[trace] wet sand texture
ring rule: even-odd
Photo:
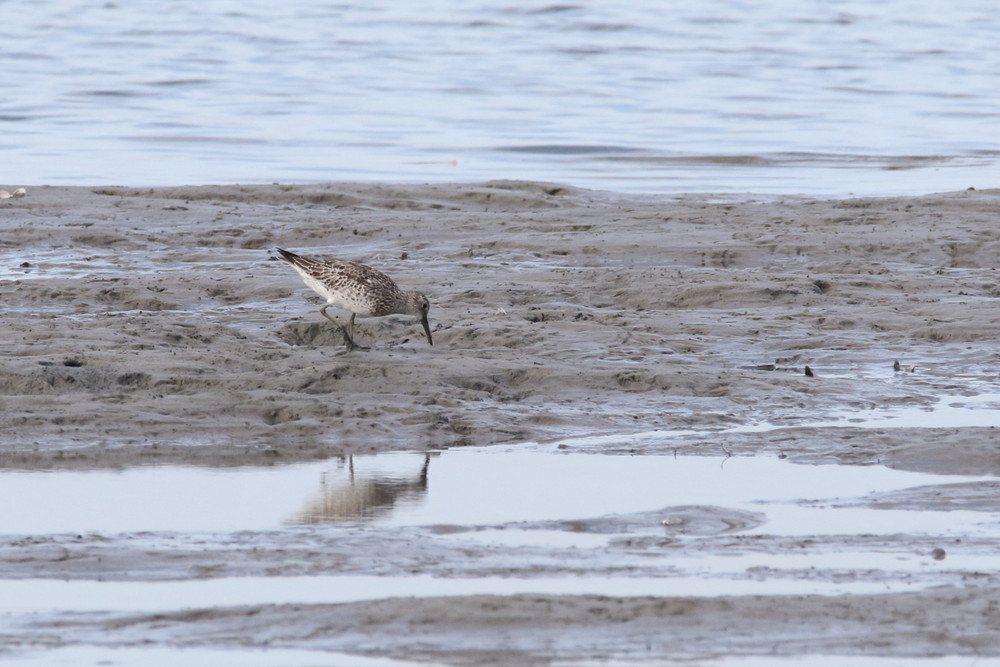
[[[29,187],[27,196],[1,200],[0,465],[10,468],[134,466],[152,462],[230,465],[309,460],[344,454],[678,430],[696,431],[684,438],[606,441],[594,451],[623,454],[782,455],[798,462],[881,463],[914,471],[1000,475],[997,428],[945,424],[863,428],[849,421],[896,408],[918,409],[997,390],[1000,361],[1000,190],[882,199],[622,196],[546,184],[507,181],[467,185],[208,186],[158,189]],[[954,557],[996,552],[993,537],[930,545],[914,534],[871,537],[875,546],[824,536],[797,539],[723,534],[697,541],[645,538],[613,547],[669,577],[666,548],[691,557],[730,555],[737,549],[776,554],[878,551],[943,555],[934,590],[873,595],[724,596],[702,599],[536,595],[398,599],[331,605],[220,607],[163,614],[71,614],[26,622],[13,637],[30,644],[188,645],[300,647],[455,663],[543,664],[550,660],[686,659],[730,655],[1000,656],[995,572],[948,571]],[[536,551],[470,550],[415,532],[319,528],[230,535],[8,536],[0,546],[2,577],[140,580],[229,576],[428,573],[437,576],[534,576]],[[341,336],[319,313],[320,301],[287,266],[269,258],[275,246],[369,263],[431,299],[432,348],[412,317],[357,319],[356,338],[372,350],[345,353]],[[889,508],[1000,510],[992,484],[962,484],[950,490],[885,494],[864,501]],[[603,576],[584,562],[591,552],[563,549],[545,574]],[[895,581],[893,572],[854,569],[840,574],[854,581]],[[757,432],[719,431],[762,421],[785,428]]]
[[[146,460],[293,460],[354,452],[736,424],[752,420],[791,420],[839,408],[856,409],[930,401],[944,383],[960,394],[964,379],[995,365],[999,286],[998,192],[971,191],[923,198],[833,200],[617,196],[543,184],[495,182],[460,186],[213,186],[149,190],[41,187],[2,203],[4,276],[1,460],[8,465],[48,465],[56,458],[125,465]],[[341,336],[319,313],[320,301],[287,266],[269,259],[275,245],[367,262],[388,273],[404,288],[428,293],[436,345],[430,349],[412,317],[358,318],[358,339],[373,350],[343,354]],[[846,370],[865,364],[888,369],[896,358],[918,369],[906,382],[869,382]]]

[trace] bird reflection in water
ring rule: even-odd
[[[320,494],[307,502],[303,510],[291,519],[290,523],[305,525],[362,520],[372,520],[387,515],[400,501],[417,500],[423,497],[427,490],[427,480],[430,457],[429,453],[424,456],[422,467],[417,473],[407,476],[396,473],[355,474],[353,455],[347,458],[348,478],[346,482],[338,484],[329,483],[324,473]]]

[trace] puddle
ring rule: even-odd
[[[1000,659],[985,657],[955,656],[940,656],[934,657],[908,656],[904,658],[893,657],[837,655],[807,655],[794,656],[740,656],[694,661],[678,661],[670,664],[687,667],[882,667],[1000,667]],[[600,662],[575,662],[565,663],[566,667],[599,667],[608,664]],[[628,661],[631,667],[643,667],[647,664],[663,664]],[[555,661],[551,666],[559,667],[565,664]]]
[[[930,545],[925,549],[880,553],[858,545],[826,551],[730,555],[670,556],[671,577],[661,580],[608,578],[464,578],[457,580],[353,576],[329,578],[276,577],[240,584],[238,579],[167,583],[0,581],[0,611],[40,609],[47,586],[55,586],[52,599],[73,599],[74,610],[114,608],[131,598],[147,610],[153,598],[187,606],[211,602],[190,591],[217,591],[215,599],[234,604],[313,600],[341,602],[383,596],[568,591],[623,595],[633,584],[645,594],[680,595],[751,594],[816,594],[868,590],[869,585],[810,581],[801,572],[881,569],[899,575],[925,573],[936,564],[930,553],[935,544],[1000,533],[1000,524],[991,512],[958,510],[872,509],[861,499],[877,494],[962,482],[993,481],[991,477],[942,476],[870,466],[798,465],[774,457],[612,456],[525,445],[516,447],[471,448],[430,453],[393,453],[298,465],[222,470],[186,467],[139,468],[116,472],[8,472],[0,474],[0,505],[22,510],[0,514],[0,534],[41,536],[46,534],[99,535],[102,541],[119,532],[130,541],[164,532],[202,534],[206,543],[243,531],[288,531],[293,541],[295,531],[366,525],[377,530],[416,530],[442,544],[478,544],[510,548],[603,550],[619,539],[690,540],[722,534],[779,538],[835,536],[846,539],[905,535]],[[949,571],[991,569],[992,553],[949,556]],[[771,577],[734,581],[754,571],[783,572],[784,582]],[[254,591],[248,599],[239,590]]]
[[[27,652],[2,657],[4,667],[91,667],[98,665],[109,667],[139,665],[146,667],[173,667],[177,665],[211,665],[215,667],[290,667],[329,666],[372,667],[408,667],[423,663],[304,650],[286,649],[234,649],[230,650],[214,649],[161,647],[139,648],[118,648],[94,646],[76,646],[49,650],[41,653]]]
[[[226,650],[187,648],[118,648],[85,646],[56,649],[42,653],[24,654],[3,659],[5,667],[80,667],[128,665],[143,665],[147,667],[174,666],[179,664],[208,665],[215,667],[308,667],[314,665],[328,667],[407,667],[429,664],[425,661],[415,662],[313,651],[288,649],[250,650]],[[693,661],[678,660],[674,661],[629,659],[627,664],[636,667],[661,666],[665,664],[694,667],[772,667],[779,666],[844,667],[1000,667],[1000,659],[962,656],[923,657],[910,655],[904,659],[872,656],[836,656],[808,655],[792,657],[770,655],[766,656],[745,656]],[[607,667],[608,661],[553,660],[546,663],[556,667]]]
[[[0,514],[0,535],[115,533],[149,531],[208,532],[258,530],[360,521],[386,527],[443,525],[485,527],[521,522],[562,521],[650,511],[677,506],[709,505],[767,514],[767,522],[756,530],[782,535],[854,533],[862,523],[868,532],[912,531],[949,533],[971,529],[984,515],[973,511],[929,512],[825,506],[835,500],[922,486],[993,478],[947,477],[871,466],[797,465],[774,457],[612,456],[522,445],[517,447],[468,448],[427,454],[391,453],[343,460],[260,468],[213,469],[177,466],[127,469],[123,471],[47,472],[0,472],[0,506],[20,509]]]
[[[0,506],[18,510],[0,513],[0,535],[6,536],[7,566],[24,578],[0,580],[0,634],[43,623],[83,622],[87,613],[144,614],[245,605],[330,604],[367,600],[482,595],[597,595],[615,597],[817,596],[897,593],[926,590],[994,570],[1000,519],[993,511],[919,509],[942,506],[918,499],[947,493],[943,485],[997,481],[992,477],[944,476],[871,466],[799,465],[776,457],[634,456],[599,454],[573,446],[523,444],[425,453],[403,452],[280,466],[225,469],[167,466],[108,471],[0,472]],[[404,663],[314,652],[72,646],[65,649],[2,655],[26,667],[45,664],[338,664],[395,667]],[[257,558],[258,544],[262,565],[203,577],[198,567]],[[906,509],[874,509],[868,499],[908,490]],[[991,402],[965,399],[955,410],[994,412]],[[84,569],[65,569],[69,580],[56,579],[59,562],[73,557]],[[396,558],[372,552],[387,546],[410,555]],[[102,570],[101,555],[122,559]],[[166,573],[174,558],[189,560]],[[33,559],[29,568],[16,565],[22,557]],[[718,665],[757,663],[723,660]]]
[[[940,398],[934,405],[923,408],[910,407],[867,411],[852,411],[832,420],[806,423],[797,426],[822,428],[833,427],[845,427],[878,429],[887,428],[939,428],[1000,427],[1000,393],[985,393],[973,396],[948,396]],[[783,427],[768,424],[734,429],[730,432],[770,430]]]
[[[850,416],[836,422],[822,423],[819,426],[846,425],[870,428],[933,428],[1000,427],[1000,394],[987,393],[973,396],[954,396],[941,398],[935,405],[925,409],[912,409],[888,411],[886,415]]]
[[[655,577],[493,577],[445,579],[423,575],[403,576],[346,576],[264,577],[236,577],[174,581],[140,582],[65,581],[52,579],[0,580],[0,614],[38,614],[71,610],[75,613],[98,612],[158,613],[178,610],[249,605],[282,604],[333,604],[377,599],[446,596],[538,594],[543,595],[594,595],[628,597],[660,596],[707,597],[715,595],[829,595],[902,592],[921,589],[922,585],[909,582],[819,581],[726,579],[712,583],[699,576]]]
[[[872,410],[852,410],[830,419],[789,423],[760,422],[711,431],[690,429],[666,430],[655,430],[630,434],[629,440],[646,442],[671,438],[748,433],[763,433],[794,428],[853,428],[872,429],[895,428],[964,428],[973,427],[1000,428],[1000,393],[984,393],[972,396],[946,396],[939,399],[934,405],[926,407],[900,407]],[[596,436],[566,439],[557,443],[578,448],[600,446],[617,443],[622,440],[622,436]]]
[[[85,276],[90,280],[121,276],[122,268],[120,254],[94,248],[61,248],[45,251],[40,250],[28,251],[18,248],[10,252],[0,253],[0,280],[18,280],[78,278]]]

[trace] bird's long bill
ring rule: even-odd
[[[421,322],[427,338],[430,345],[433,345],[431,332],[428,320],[426,313],[422,317]]]

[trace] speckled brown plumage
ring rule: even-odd
[[[419,317],[429,343],[433,344],[427,316],[430,302],[420,292],[400,290],[394,281],[385,274],[364,264],[331,258],[319,259],[300,255],[277,247],[281,260],[288,264],[300,274],[306,284],[327,301],[319,311],[342,330],[348,349],[359,347],[352,341],[355,315],[378,317],[393,314],[403,314]],[[330,305],[352,312],[347,328],[341,325],[325,311]]]

